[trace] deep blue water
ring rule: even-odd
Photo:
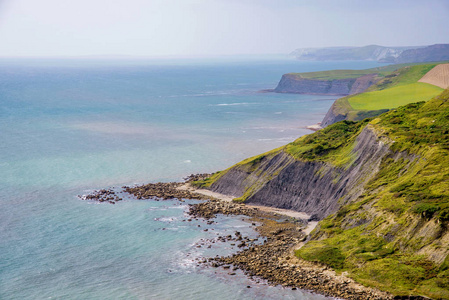
[[[115,205],[90,203],[75,197],[98,188],[154,181],[180,180],[191,173],[210,172],[223,169],[245,158],[285,144],[304,134],[311,133],[304,127],[321,121],[335,97],[323,96],[259,93],[261,89],[274,88],[283,73],[343,68],[357,69],[378,66],[376,62],[301,62],[285,59],[229,59],[140,61],[74,60],[0,60],[0,299],[324,299],[317,295],[254,283],[241,274],[230,276],[224,270],[208,269],[196,265],[194,258],[227,253],[231,250],[229,245],[216,245],[210,249],[196,248],[196,243],[202,239],[215,237],[217,233],[231,233],[236,229],[254,234],[248,223],[236,217],[220,218],[213,227],[201,221],[183,222],[186,206],[173,201],[139,201],[128,199]]]

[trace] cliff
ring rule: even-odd
[[[237,201],[305,211],[321,222],[311,234],[310,239],[296,254],[303,259],[320,262],[338,270],[348,272],[349,276],[366,285],[374,286],[397,295],[424,295],[437,299],[447,299],[449,295],[449,133],[449,90],[445,90],[442,94],[426,103],[422,102],[400,107],[371,120],[356,122],[345,121],[334,124],[313,134],[302,137],[294,142],[273,151],[248,159],[197,184],[217,192],[235,196]]]
[[[402,52],[399,56],[395,58],[392,62],[397,63],[423,62],[427,62],[444,61],[449,60],[449,44],[436,44],[430,46],[414,49],[409,49]]]
[[[362,93],[353,94],[336,100],[331,107],[321,122],[321,126],[324,127],[339,121],[344,120],[358,121],[363,119],[377,116],[389,110],[405,104],[420,101],[426,101],[439,94],[443,89],[434,85],[422,82],[421,79],[433,70],[438,64],[434,63],[429,64],[406,65],[395,65],[402,67],[388,73],[384,73],[382,78],[369,87]],[[448,73],[446,72],[438,72],[438,79],[441,81]]]
[[[351,60],[371,60],[390,63],[405,63],[428,62],[449,60],[449,44],[434,44],[436,45],[424,46],[394,47],[389,47],[374,45],[359,47],[339,47],[317,48],[302,48],[294,50],[290,55],[294,56],[297,60],[314,61],[328,61]]]
[[[354,78],[332,79],[328,80],[312,79],[304,78],[297,74],[284,74],[274,91],[278,93],[288,93],[311,94],[341,95],[349,95],[362,92],[377,81],[376,74],[369,74]]]
[[[318,161],[306,161],[296,160],[284,150],[259,158],[257,164],[248,164],[238,165],[227,172],[218,181],[213,183],[209,188],[213,191],[238,197],[243,197],[245,202],[301,211],[313,215],[315,219],[321,219],[334,212],[342,205],[358,197],[362,191],[357,188],[367,182],[375,172],[382,158],[389,149],[385,144],[376,142],[376,138],[374,134],[369,128],[365,128],[356,139],[353,152],[354,163],[347,168],[336,166],[326,162]]]
[[[401,54],[404,50],[417,48],[419,47],[387,47],[375,45],[368,45],[370,46],[356,47],[339,47],[317,48],[303,48],[297,49],[290,54],[294,56],[299,60],[327,61],[332,60],[367,60],[388,61],[392,61]]]

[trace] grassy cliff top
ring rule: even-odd
[[[449,299],[449,245],[448,241],[449,213],[449,88],[427,102],[413,103],[394,109],[375,118],[358,122],[346,121],[338,122],[310,135],[304,136],[285,146],[243,161],[235,166],[252,172],[254,166],[282,151],[298,160],[325,162],[338,168],[344,168],[356,162],[353,158],[357,136],[367,126],[377,135],[380,143],[388,142],[391,150],[382,160],[376,173],[363,187],[363,193],[354,201],[342,206],[338,211],[322,220],[311,236],[311,240],[295,253],[298,257],[330,266],[338,272],[345,272],[357,281],[397,295],[423,295],[436,299]],[[224,171],[203,182],[207,186],[228,171]]]
[[[327,80],[348,79],[357,78],[369,74],[379,74],[382,72],[381,67],[379,68],[368,69],[362,70],[338,70],[320,71],[316,72],[296,73],[289,73],[290,75],[294,75],[298,78],[310,79],[319,80]],[[393,69],[389,72],[394,71]]]
[[[304,259],[324,263],[340,271],[346,271],[359,282],[401,295],[418,294],[438,299],[449,299],[449,245],[444,241],[449,223],[449,89],[438,96],[427,102],[413,103],[397,108],[370,121],[358,122],[372,127],[380,137],[385,137],[392,141],[391,150],[400,156],[389,155],[384,158],[374,178],[364,187],[365,191],[356,201],[342,207],[334,214],[321,221],[310,242],[295,253]],[[325,154],[328,158],[333,153],[342,153],[351,148],[353,137],[349,132],[341,145]],[[339,130],[340,122],[329,127],[321,142],[316,137],[314,147],[327,144],[329,132]],[[305,139],[294,142],[303,146],[309,139]],[[351,124],[346,120],[347,125],[355,127],[358,123]]]
[[[410,103],[421,101],[426,101],[436,96],[444,90],[442,88],[426,83],[418,82],[422,77],[439,63],[421,64],[405,66],[390,73],[374,85],[369,88],[366,92],[337,99],[332,108],[334,115],[338,114],[345,115],[347,120],[357,121],[369,117],[373,117],[391,109]]]
[[[299,78],[321,80],[331,80],[340,79],[357,78],[364,75],[371,74],[376,74],[380,77],[384,77],[401,68],[418,65],[428,64],[430,63],[408,63],[404,64],[397,64],[367,69],[361,70],[333,70],[313,72],[295,73],[287,73],[290,75],[294,75]],[[435,65],[438,63],[433,63]],[[443,63],[445,62],[438,62]]]

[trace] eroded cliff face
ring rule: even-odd
[[[273,90],[278,93],[288,93],[311,94],[340,95],[348,95],[362,92],[372,85],[377,82],[376,74],[370,74],[362,76],[358,78],[337,79],[331,80],[326,80],[306,79],[294,74],[284,74],[281,79],[278,86]]]
[[[323,128],[327,126],[346,119],[347,113],[339,113],[337,108],[337,104],[336,101],[335,101],[330,108],[321,122],[321,127],[323,127]]]
[[[388,159],[395,161],[405,161],[407,166],[418,162],[422,158],[405,152],[395,152],[390,149],[392,141],[386,137],[379,135],[371,125],[367,125],[356,138],[351,154],[351,162],[342,167],[338,167],[326,162],[318,161],[300,161],[295,159],[283,150],[277,151],[255,161],[237,165],[230,169],[209,187],[210,190],[235,197],[241,197],[247,203],[262,205],[305,212],[315,220],[320,220],[337,212],[343,206],[359,201],[361,195],[365,193],[365,185],[378,174],[379,168],[383,160]],[[348,213],[339,221],[341,229],[350,229],[363,224],[368,224],[380,219],[385,221],[375,229],[377,233],[387,241],[393,242],[396,247],[407,253],[415,253],[424,255],[437,264],[442,264],[448,255],[449,249],[445,246],[449,240],[449,232],[434,220],[429,220],[413,214],[406,218],[407,222],[398,224],[393,213],[367,205],[359,211]],[[312,236],[312,240],[322,240],[328,238],[327,233],[318,228]]]
[[[282,150],[278,152],[260,159],[257,163],[238,165],[228,171],[210,186],[210,190],[236,197],[244,197],[246,203],[251,203],[306,212],[316,219],[321,219],[337,211],[339,207],[358,197],[363,191],[363,185],[375,175],[383,157],[390,152],[387,142],[379,140],[373,130],[367,126],[362,131],[357,138],[351,153],[352,161],[349,166],[337,167],[325,162],[315,161],[298,161]]]
[[[353,122],[347,121],[339,122],[310,135],[302,137],[283,147],[246,160],[225,171],[217,173],[200,184],[218,192],[234,196],[245,202],[303,211],[321,221],[295,255],[304,259],[319,262],[338,270],[344,271],[359,282],[399,295],[423,295],[438,299],[449,299],[449,210],[448,193],[449,137],[447,122],[449,111],[449,89],[440,95],[424,103],[413,103],[390,111],[370,121]]]

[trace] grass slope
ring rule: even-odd
[[[440,88],[426,83],[418,83],[418,80],[439,63],[410,65],[390,72],[381,80],[376,84],[372,86],[364,93],[344,97],[336,100],[332,108],[335,115],[345,115],[347,120],[357,121],[369,117],[374,117],[389,110],[400,106],[419,101],[426,101],[437,95],[444,90]]]
[[[310,242],[295,253],[304,259],[323,263],[339,271],[346,271],[359,282],[401,295],[420,294],[437,299],[449,299],[449,257],[440,263],[429,260],[430,256],[439,253],[447,253],[449,245],[437,240],[447,232],[449,220],[449,90],[445,90],[441,95],[426,103],[422,102],[404,106],[389,112],[369,122],[376,131],[394,141],[392,148],[396,153],[404,153],[404,158],[396,159],[387,156],[382,163],[379,172],[365,187],[365,193],[355,202],[342,207],[338,212],[321,221]],[[336,151],[342,153],[351,146],[349,141]],[[322,140],[315,139],[315,145],[328,143],[324,135]],[[425,228],[424,235],[416,234],[417,228]]]
[[[356,78],[364,75],[371,74],[378,74],[379,77],[384,77],[401,68],[409,66],[421,65],[424,64],[428,65],[430,63],[409,63],[405,64],[400,64],[390,65],[379,67],[361,70],[333,70],[313,72],[295,73],[288,73],[291,75],[295,75],[299,78],[311,79],[322,80],[330,80],[339,79]],[[418,78],[416,81],[420,79]]]
[[[353,110],[359,111],[364,110],[372,110],[391,109],[414,102],[425,101],[441,93],[443,89],[433,85],[425,83],[419,83],[418,82],[409,84],[392,87],[387,89],[363,93],[349,98],[348,101]]]
[[[374,119],[369,119],[358,122],[346,121],[338,122],[310,135],[304,136],[285,146],[248,159],[236,165],[250,172],[263,159],[274,155],[280,151],[285,151],[296,159],[306,161],[324,161],[336,166],[343,167],[353,163],[355,139],[364,127],[369,126],[383,138],[393,141],[391,145],[392,154],[384,158],[377,173],[364,187],[365,192],[355,201],[343,206],[334,214],[322,220],[311,236],[311,240],[295,253],[298,257],[330,266],[338,272],[346,272],[357,281],[397,295],[423,295],[436,299],[449,299],[449,244],[446,240],[449,223],[449,89],[427,102],[413,103],[390,111]],[[226,170],[202,182],[198,182],[198,186],[208,186],[228,171]]]

